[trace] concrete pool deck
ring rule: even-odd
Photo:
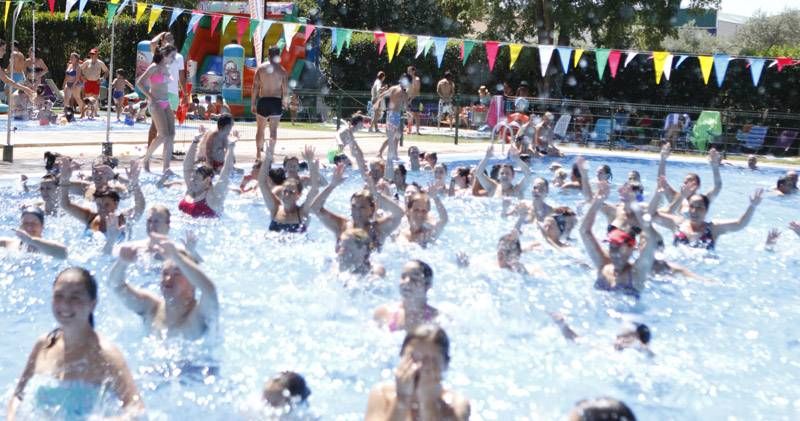
[[[56,130],[52,131],[28,131],[14,134],[13,163],[0,161],[0,176],[7,177],[24,173],[35,174],[43,172],[43,155],[45,151],[57,152],[74,158],[80,161],[88,161],[101,154],[101,146],[105,139],[105,131],[78,131]],[[278,162],[285,155],[291,154],[299,156],[306,144],[314,146],[319,157],[324,158],[327,151],[335,147],[334,132],[330,130],[314,130],[283,125],[279,128],[276,152]],[[441,155],[462,154],[482,157],[489,142],[472,140],[456,145],[451,142],[419,139],[413,136],[406,136],[401,153],[401,158],[408,146],[415,145],[423,151],[436,152]],[[113,152],[123,163],[142,155],[146,147],[146,131],[142,130],[113,131]],[[658,154],[649,152],[616,150],[582,147],[575,145],[558,145],[566,155],[582,154],[634,158],[658,159]],[[386,134],[361,131],[356,136],[366,156],[376,156]],[[236,147],[236,160],[240,163],[251,163],[256,157],[255,139],[243,138]],[[175,151],[186,151],[197,127],[179,128],[176,137]],[[768,162],[760,162],[764,167],[798,168],[792,161],[775,158]],[[706,162],[706,157],[673,153],[672,159],[693,162]],[[161,165],[157,158],[151,167],[158,172]],[[180,162],[174,162],[171,167],[176,170],[180,167]],[[498,143],[496,155],[501,147]]]

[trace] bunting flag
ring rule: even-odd
[[[724,80],[730,58],[728,55],[722,54],[715,54],[713,58],[714,62],[714,67],[716,79],[717,79],[718,87],[722,87],[721,86]]]
[[[106,13],[107,26],[111,26],[112,23],[117,11],[119,7],[119,4],[108,3],[107,6],[107,15]],[[23,2],[18,3],[21,5],[22,3]]]
[[[409,38],[409,37],[410,36],[401,34],[398,39],[398,44],[397,48],[396,55],[399,55]]]
[[[55,0],[48,0],[49,10],[51,15],[55,14],[54,13]]]
[[[597,69],[598,75],[599,80],[602,80],[607,63],[610,53],[610,49],[605,49],[601,48],[595,50],[596,62]]]
[[[688,57],[688,55],[681,55],[678,57],[678,61],[675,66],[675,69],[678,69],[681,65]]]
[[[521,52],[523,46],[520,44],[509,44],[510,61],[509,68],[509,69],[513,69],[513,67],[517,60]]]
[[[552,54],[555,46],[549,45],[539,45],[538,48],[539,54],[540,68],[541,76],[545,77],[547,69],[551,60]],[[562,55],[562,66],[563,64],[564,58]],[[559,54],[561,54],[561,49],[559,49]],[[567,61],[569,56],[567,55]],[[569,54],[569,51],[566,53]]]
[[[350,45],[353,31],[350,29],[345,29],[345,44],[347,48],[350,48]]]
[[[635,51],[626,51],[626,57],[623,68],[627,68],[630,63],[639,53]]]
[[[490,71],[492,71],[494,66],[499,47],[499,42],[493,41],[488,41],[484,43],[485,48]]]
[[[790,66],[794,63],[793,62],[792,58],[784,57],[778,57],[775,62],[777,66],[778,70],[778,72],[781,72],[785,66]]]
[[[385,33],[384,36],[386,41],[386,45],[389,63],[393,60],[399,37],[399,34],[395,33]]]
[[[299,24],[295,23],[283,23],[283,30],[284,38],[286,42],[286,49],[288,50],[291,46],[292,40],[299,29]]]
[[[386,43],[386,38],[385,34],[381,31],[377,31],[373,33],[374,41],[374,42],[378,43],[378,55],[381,55],[384,47],[385,47]]]
[[[765,59],[748,59],[753,85],[757,86],[765,63]]]
[[[672,54],[668,54],[666,58],[665,58],[663,70],[664,74],[664,77],[668,80],[670,79],[672,67],[672,64],[674,57]]]
[[[335,28],[331,30],[331,42],[330,51],[331,53],[335,52],[337,41],[338,43],[337,34],[338,32]]]
[[[608,63],[610,71],[612,78],[615,78],[616,76],[622,52],[617,50],[612,50],[609,54],[608,59]]]
[[[447,40],[449,40],[445,37],[433,37],[433,43],[435,48],[435,52],[437,60],[437,68],[441,68],[442,63],[446,48]]]
[[[256,34],[258,30],[260,34],[260,30],[261,20],[257,19],[251,19],[249,20],[248,31],[248,38],[251,39],[255,40],[255,34]]]
[[[68,18],[71,10],[77,2],[79,0],[68,0],[66,1],[64,18],[65,22]],[[6,1],[6,15],[7,17],[8,5],[11,1]]]
[[[136,5],[135,23],[137,23],[138,24],[143,16],[147,9],[148,4],[143,2],[137,2]]]
[[[222,25],[221,32],[224,34],[233,17],[232,15],[227,15],[227,14],[222,17]]]
[[[337,33],[336,38],[337,36],[336,43],[336,56],[339,57],[347,39],[349,29],[340,28],[336,28],[335,32]]]
[[[170,20],[168,27],[171,28],[177,19],[184,11],[184,9],[180,8],[173,8]]]
[[[148,23],[148,33],[150,33],[151,32],[156,21],[157,21],[161,14],[163,9],[163,6],[157,5],[153,5],[150,10],[150,13]]]
[[[569,69],[570,57],[573,49],[566,47],[558,47],[557,49],[564,73],[567,74]],[[541,60],[542,54],[540,45],[540,62]]]
[[[430,50],[433,46],[433,37],[431,37],[431,38],[424,47],[423,56],[427,56],[429,54]]]
[[[707,86],[710,75],[713,63],[713,57],[709,56],[697,56],[700,63],[701,71],[703,76],[704,82]]]
[[[187,35],[192,32],[196,32],[196,29],[199,24],[200,19],[203,17],[203,14],[195,11],[196,12],[192,12],[190,20],[188,24],[186,35],[187,33]]]
[[[237,31],[237,43],[241,45],[245,32],[249,30],[250,24],[250,19],[245,17],[236,17]]]
[[[429,45],[431,41],[431,37],[429,36],[418,36],[417,39],[417,49],[416,53],[415,58],[419,58],[419,57],[423,52],[427,52],[428,46]]]
[[[273,23],[272,21],[268,20],[261,20],[258,26],[259,41],[263,41],[264,38],[268,32]]]
[[[218,25],[221,19],[222,19],[222,15],[216,14],[212,14],[211,17],[211,28],[210,26],[211,32],[211,33],[212,38]],[[224,33],[224,27],[220,32]]]
[[[577,67],[577,66],[584,51],[584,49],[578,48],[574,50],[575,52],[574,56],[573,57],[573,67]]]
[[[664,69],[664,65],[666,58],[669,54],[668,52],[660,51],[654,51],[653,54],[654,67],[656,82],[657,85],[660,84],[661,79]]]
[[[11,1],[10,0],[6,0],[5,3],[4,21],[4,25],[7,25],[7,19],[10,8]],[[83,0],[84,2],[88,0]],[[65,18],[66,20],[66,15]]]
[[[460,58],[462,59],[462,64],[465,65],[475,45],[475,41],[465,40],[463,41],[462,41]]]
[[[79,5],[78,15],[78,19],[80,20],[83,12],[88,2],[88,0],[80,0]]]
[[[304,39],[307,42],[310,36],[314,31],[315,29],[315,25],[311,24],[306,24],[305,26]]]

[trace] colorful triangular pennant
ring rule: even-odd
[[[584,49],[579,48],[575,49],[575,53],[573,57],[573,67],[577,67],[577,66],[584,51]]]
[[[701,71],[703,76],[704,82],[707,86],[711,72],[713,64],[713,57],[709,56],[697,56],[700,63]]]
[[[494,66],[499,47],[499,42],[493,41],[486,41],[484,44],[486,51],[488,63],[490,71],[492,71]]]
[[[344,46],[346,41],[347,41],[348,33],[351,33],[351,30],[343,28],[335,28],[336,34],[337,32],[336,38],[337,36],[336,43],[336,56],[339,57]]]
[[[153,5],[150,10],[150,13],[148,21],[148,33],[151,32],[155,23],[161,15],[164,6],[158,5]]]
[[[674,57],[672,54],[668,54],[667,57],[665,57],[663,70],[665,79],[669,80],[671,76],[672,64]]]
[[[138,24],[146,11],[148,6],[148,4],[143,2],[136,2],[135,23]]]
[[[570,57],[572,53],[572,49],[568,47],[558,47],[557,49],[564,73],[567,74],[569,69]],[[542,53],[540,49],[540,61]]]
[[[679,57],[678,55],[678,60],[675,66],[675,69],[678,69],[681,65],[689,56],[687,55],[680,55]]]
[[[663,51],[654,51],[653,54],[654,68],[655,74],[656,84],[660,84],[660,83],[664,68],[664,63],[668,54],[670,53]]]
[[[630,63],[639,53],[635,51],[626,51],[626,58],[623,67],[626,68]]]
[[[71,10],[78,1],[79,0],[67,0],[65,6],[64,20],[67,20]],[[6,15],[7,17],[8,5],[11,2],[7,0],[6,5]]]
[[[517,60],[521,52],[523,46],[520,44],[509,44],[509,48],[510,60],[509,69],[513,69],[513,67]]]
[[[602,80],[607,63],[610,52],[610,49],[599,48],[595,50],[596,62],[597,69],[598,75],[599,80]]]
[[[211,15],[211,21],[210,26],[211,34],[212,38],[215,33],[216,29],[216,28],[222,18],[222,16],[218,14],[215,14]],[[220,31],[223,32],[224,34],[224,31]]]
[[[611,50],[608,56],[608,64],[609,68],[612,78],[616,77],[617,72],[621,57],[622,52],[617,50]]]
[[[314,31],[315,29],[315,25],[311,24],[307,24],[306,26],[305,24],[304,36],[304,40],[307,42],[310,36]]]
[[[197,26],[199,25],[200,19],[204,16],[202,13],[198,12],[194,11],[196,12],[192,12],[190,20],[187,27],[187,35],[192,32],[196,32]]]
[[[750,68],[751,76],[754,86],[757,86],[762,72],[764,67],[765,59],[748,59],[749,64]]]
[[[462,59],[462,65],[465,65],[475,45],[475,42],[470,40],[464,40],[462,41],[460,58]]]
[[[78,14],[78,18],[80,21],[83,12],[88,2],[88,0],[80,0],[79,5]]]
[[[283,32],[287,51],[291,46],[292,40],[299,29],[299,24],[295,23],[283,23]]]
[[[107,12],[106,16],[107,26],[111,26],[112,23],[117,11],[119,7],[119,4],[115,4],[109,3],[107,5]],[[22,5],[21,1],[19,4]]]
[[[397,44],[399,38],[399,34],[395,33],[385,33],[386,46],[388,57],[390,64],[394,57]]]
[[[237,31],[237,43],[241,45],[245,32],[248,32],[250,25],[250,19],[245,17],[236,17]],[[251,36],[247,37],[250,38]]]
[[[729,55],[721,54],[715,54],[713,58],[714,62],[714,67],[716,79],[717,79],[718,87],[720,87],[723,83],[727,69],[730,59]]]
[[[449,40],[445,37],[433,37],[433,43],[435,47],[435,52],[437,60],[437,67],[439,68],[441,67],[446,48],[447,40]]]
[[[228,26],[233,18],[233,16],[227,14],[222,16],[222,25],[221,32],[224,34]]]
[[[547,69],[551,60],[552,54],[554,50],[554,46],[548,45],[539,45],[538,47],[540,66],[540,70],[542,77],[545,77]],[[561,54],[561,52],[558,53]],[[568,61],[568,55],[567,58]]]
[[[382,54],[383,49],[386,45],[386,40],[385,33],[381,31],[377,31],[373,33],[374,41],[374,42],[378,43],[378,55]]]
[[[410,36],[401,34],[398,39],[398,43],[396,51],[396,55],[399,55],[409,38],[409,37]]]
[[[417,50],[415,56],[417,59],[423,52],[427,54],[428,47],[431,42],[431,36],[417,36]]]
[[[180,15],[184,12],[184,9],[180,8],[173,8],[168,27],[171,28],[172,26]]]

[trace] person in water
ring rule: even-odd
[[[224,114],[217,119],[216,129],[211,130],[206,132],[199,145],[198,160],[204,162],[213,168],[215,174],[219,174],[223,168],[227,155],[227,151],[229,144],[229,138],[232,134],[234,122],[233,117],[228,114]],[[235,137],[238,137],[238,131]]]
[[[344,271],[359,275],[365,275],[370,274],[380,277],[385,276],[385,270],[383,266],[379,264],[372,264],[370,258],[372,250],[371,246],[372,240],[369,235],[365,230],[358,228],[348,228],[338,237],[336,247],[336,252],[338,267],[339,271]]]
[[[60,194],[60,205],[65,212],[82,222],[88,230],[106,233],[109,219],[114,217],[117,221],[116,226],[122,229],[127,222],[135,221],[143,214],[145,206],[145,199],[139,184],[139,164],[137,160],[131,161],[129,185],[134,197],[134,207],[117,214],[118,208],[121,197],[116,191],[109,189],[103,189],[95,192],[94,197],[97,207],[97,211],[75,204],[69,199],[69,189],[63,186],[70,185],[71,169],[71,162],[70,158],[65,158],[61,168],[59,185],[62,186]]]
[[[19,228],[13,230],[18,239],[6,238],[0,238],[0,247],[12,250],[21,250],[30,253],[41,253],[59,259],[67,259],[67,247],[59,242],[42,239],[45,219],[45,213],[38,207],[30,206],[23,209],[21,213],[20,224]]]
[[[411,260],[404,265],[401,276],[399,287],[402,301],[398,303],[385,304],[377,308],[374,312],[373,318],[381,326],[385,326],[391,331],[396,331],[404,329],[409,333],[422,324],[433,323],[438,315],[438,310],[428,304],[427,294],[432,286],[433,278],[433,270],[428,264],[420,260]]]
[[[184,213],[194,218],[203,217],[210,218],[222,216],[224,209],[224,203],[227,195],[230,176],[234,163],[234,149],[239,136],[236,130],[231,132],[231,137],[227,139],[228,144],[224,163],[220,172],[218,181],[214,183],[214,169],[210,166],[205,164],[195,167],[195,159],[199,143],[205,134],[205,128],[200,125],[200,132],[194,139],[185,156],[183,166],[183,176],[186,187],[186,192],[178,207]]]
[[[604,397],[588,399],[577,402],[570,412],[567,417],[567,421],[596,421],[600,420],[631,421],[636,421],[636,417],[630,408],[624,403],[616,399]]]
[[[93,276],[85,269],[78,267],[69,267],[57,275],[53,285],[52,312],[58,324],[56,329],[38,339],[32,350],[9,403],[6,416],[9,421],[15,420],[20,407],[27,394],[31,396],[37,409],[48,415],[44,419],[86,419],[110,389],[127,416],[133,417],[142,412],[144,406],[129,369],[122,354],[117,347],[95,331],[93,312],[97,304],[98,285]],[[35,390],[27,390],[29,385],[34,388],[34,378],[42,377],[45,382],[38,384]]]
[[[708,155],[709,163],[711,167],[714,180],[714,187],[704,195],[709,199],[709,204],[715,200],[722,188],[722,180],[720,171],[721,155],[716,149],[710,148]],[[669,205],[666,211],[674,213],[680,208],[685,214],[688,204],[685,199],[681,200],[680,192],[675,190],[668,183],[664,186],[665,191],[664,195]],[[658,177],[666,176],[666,163],[671,151],[668,143],[662,147],[660,160],[658,170]],[[692,193],[696,192],[701,186],[701,178],[695,173],[688,173],[684,179],[684,184],[692,188]]]
[[[280,414],[285,416],[291,414],[296,407],[307,404],[307,399],[312,393],[302,375],[292,371],[285,371],[280,373],[266,382],[263,387],[262,398],[265,404]]]
[[[395,381],[375,385],[369,395],[365,417],[365,421],[405,420],[409,419],[430,420],[468,420],[470,415],[470,403],[466,398],[455,392],[445,389],[442,384],[442,377],[450,362],[449,339],[443,328],[431,325],[422,325],[408,332],[401,346],[400,355],[401,359],[395,371]]]
[[[265,159],[258,174],[258,183],[267,208],[271,216],[271,221],[268,230],[275,232],[302,233],[306,231],[311,205],[318,192],[318,184],[319,172],[318,163],[314,158],[314,148],[307,145],[302,156],[311,164],[311,185],[305,201],[302,205],[297,205],[302,193],[302,186],[299,180],[295,178],[287,178],[282,185],[276,186],[267,175],[268,170],[272,164],[276,139],[269,139],[265,153]]]
[[[502,164],[500,168],[497,181],[486,176],[485,169],[488,163],[488,160],[493,156],[493,144],[488,147],[485,155],[478,165],[476,169],[477,180],[487,192],[487,196],[494,197],[521,197],[524,189],[531,177],[528,165],[521,160],[518,152],[514,149],[510,150],[509,155],[512,161],[520,167],[523,174],[523,178],[517,185],[513,184],[515,172],[512,164]]]
[[[163,235],[151,233],[152,238],[157,252],[165,258],[160,285],[162,296],[157,296],[148,291],[131,285],[124,280],[127,267],[136,261],[138,249],[131,247],[120,247],[119,257],[111,268],[108,279],[111,288],[127,308],[140,316],[150,332],[158,332],[167,337],[181,337],[191,340],[196,340],[214,332],[218,328],[219,306],[217,290],[214,283],[188,254],[179,250],[176,245]],[[201,291],[199,301],[196,295],[197,290]]]
[[[431,185],[427,193],[423,192],[417,192],[412,194],[407,200],[406,213],[408,224],[407,228],[401,231],[400,236],[408,242],[413,242],[424,246],[436,240],[441,234],[448,221],[448,214],[439,196],[442,192]],[[430,197],[432,196],[438,213],[438,218],[434,224],[429,220],[430,206]]]
[[[607,183],[601,182],[598,186],[598,191],[589,208],[580,226],[580,235],[587,253],[597,269],[597,280],[594,286],[599,289],[620,291],[637,296],[643,288],[645,280],[652,269],[655,259],[657,244],[654,240],[656,233],[649,221],[645,221],[642,208],[638,206],[634,207],[634,214],[646,245],[639,252],[638,258],[631,264],[630,259],[636,247],[636,240],[631,234],[619,229],[614,229],[607,234],[608,249],[604,249],[594,236],[592,229],[597,214],[608,195],[609,188]]]
[[[157,252],[158,239],[150,236],[150,234],[156,233],[164,236],[168,236],[171,229],[171,213],[168,208],[162,205],[155,205],[147,211],[146,228],[147,238],[124,243],[119,247],[127,247],[136,249],[139,252],[150,253],[156,260],[163,260],[165,257]],[[187,230],[183,243],[185,250],[195,261],[202,262],[202,259],[197,252],[198,237],[192,232]]]
[[[649,327],[642,323],[632,323],[622,328],[616,336],[613,346],[616,351],[622,351],[626,349],[634,349],[641,352],[650,357],[654,356],[653,352],[650,350],[649,345],[651,338],[651,333]],[[557,312],[550,315],[553,320],[559,328],[563,336],[568,340],[573,342],[580,337],[567,323],[563,315]]]

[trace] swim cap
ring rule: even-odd
[[[618,229],[614,229],[608,233],[606,241],[611,244],[619,246],[622,245],[626,245],[629,247],[635,247],[635,238],[628,233],[622,230]]]

